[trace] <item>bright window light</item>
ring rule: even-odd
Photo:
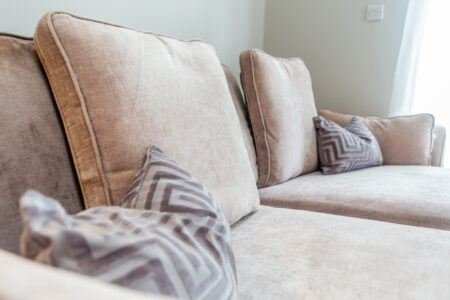
[[[424,32],[419,61],[415,88],[413,109],[415,113],[424,112],[432,113],[436,119],[436,123],[446,126],[448,136],[450,137],[450,37],[450,19],[447,14],[450,10],[450,0],[430,0],[426,18]],[[449,141],[447,141],[447,147],[445,161],[445,167],[450,167],[450,152]]]

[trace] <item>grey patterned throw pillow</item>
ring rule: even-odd
[[[185,299],[237,299],[237,284],[234,258],[231,245],[231,235],[228,223],[208,191],[189,174],[168,158],[157,147],[151,147],[148,152],[143,166],[134,179],[124,201],[124,207],[97,207],[69,216],[58,202],[33,191],[29,191],[21,198],[21,211],[24,224],[21,247],[21,254],[40,262],[98,278],[113,283],[143,291],[173,296]]]
[[[316,130],[319,160],[324,175],[334,174],[373,166],[378,166],[383,164],[382,152],[378,143],[375,137],[365,125],[354,116],[344,129],[335,123],[320,116],[313,118]]]

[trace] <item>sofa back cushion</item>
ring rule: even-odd
[[[258,177],[257,163],[254,140],[247,108],[245,102],[241,89],[232,72],[228,67],[223,65],[224,72],[226,77],[229,89],[232,97],[236,112],[238,116],[241,129],[244,140],[244,142],[251,165],[253,173],[255,177],[255,181],[257,181]]]
[[[242,82],[254,135],[255,139],[259,176],[257,184],[260,188],[277,184],[306,173],[317,170],[318,162],[315,131],[312,117],[317,116],[312,89],[310,74],[303,62],[298,58],[287,59],[275,58],[259,50],[250,50],[241,53],[240,59]]]
[[[363,117],[358,117],[369,129],[375,136],[380,146],[382,153],[385,165],[431,165],[432,159],[433,134],[434,124],[434,117],[430,114],[419,114],[415,115],[387,118]],[[322,110],[318,113],[325,118],[338,124],[343,127],[352,119],[353,115],[338,113],[326,110]]]
[[[74,158],[86,206],[121,204],[127,186],[140,165],[148,146],[155,144],[203,183],[209,189],[231,224],[256,209],[260,203],[238,120],[223,71],[214,49],[203,41],[182,41],[175,38],[140,31],[75,16],[60,12],[53,12],[44,16],[39,23],[35,33],[36,48],[45,68],[67,132],[69,142]]]
[[[83,207],[75,173],[72,164],[69,150],[59,118],[45,75],[42,70],[31,39],[4,34],[0,34],[0,126],[1,130],[0,147],[0,248],[17,253],[19,248],[19,240],[22,229],[20,220],[19,199],[26,190],[32,188],[38,189],[54,198],[59,199],[68,212],[73,213],[80,211]]]

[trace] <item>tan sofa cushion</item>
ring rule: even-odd
[[[265,205],[322,212],[355,217],[372,219],[398,223],[450,230],[450,169],[422,166],[381,166],[334,175],[325,176],[318,172],[311,173],[278,185],[260,190],[261,203]]]
[[[388,118],[383,119],[370,117],[359,117],[364,124],[372,131],[379,143],[383,154],[384,164],[391,165],[431,165],[431,155],[433,140],[434,117],[430,114],[420,114],[416,115]],[[345,126],[351,119],[354,115],[342,114],[333,112],[326,110],[321,110],[318,114],[329,120],[333,121],[341,126]]]
[[[240,59],[242,82],[252,126],[255,139],[259,175],[258,187],[271,186],[317,169],[318,162],[315,131],[312,118],[317,115],[313,95],[310,75],[304,63],[299,58],[283,59],[273,57],[259,50],[251,50],[241,53]]]
[[[171,298],[139,292],[107,283],[93,278],[58,269],[40,264],[3,251],[0,251],[0,292],[0,299],[5,300],[77,300],[81,299],[92,300],[100,299],[117,300],[170,300]]]
[[[239,280],[240,299],[389,299],[450,299],[450,232],[431,229],[309,212],[261,206],[260,210],[232,227],[232,234]]]
[[[46,14],[39,23],[35,33],[36,47],[45,68],[67,131],[70,146],[73,152],[86,207],[109,204],[120,204],[126,188],[132,177],[140,166],[148,145],[155,144],[203,183],[210,191],[223,210],[229,222],[233,223],[257,208],[259,200],[239,124],[224,74],[214,49],[203,41],[182,41],[171,37],[138,31],[60,12]]]
[[[19,251],[19,240],[22,229],[18,204],[19,198],[27,189],[34,188],[60,200],[62,205],[71,213],[79,212],[83,207],[75,173],[71,163],[71,156],[51,93],[31,39],[4,34],[0,34],[0,126],[1,130],[0,149],[0,248],[15,252]]]

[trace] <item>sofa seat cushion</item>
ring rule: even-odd
[[[319,171],[299,177],[282,184],[259,190],[262,204],[271,206],[316,211],[355,217],[372,219],[397,223],[429,227],[450,230],[450,169],[425,166],[382,166],[373,168],[365,169],[334,175],[322,175]]]
[[[304,211],[261,206],[260,210],[232,227],[232,233],[239,281],[240,299],[387,299],[450,299],[450,232],[440,230],[410,226]]]

